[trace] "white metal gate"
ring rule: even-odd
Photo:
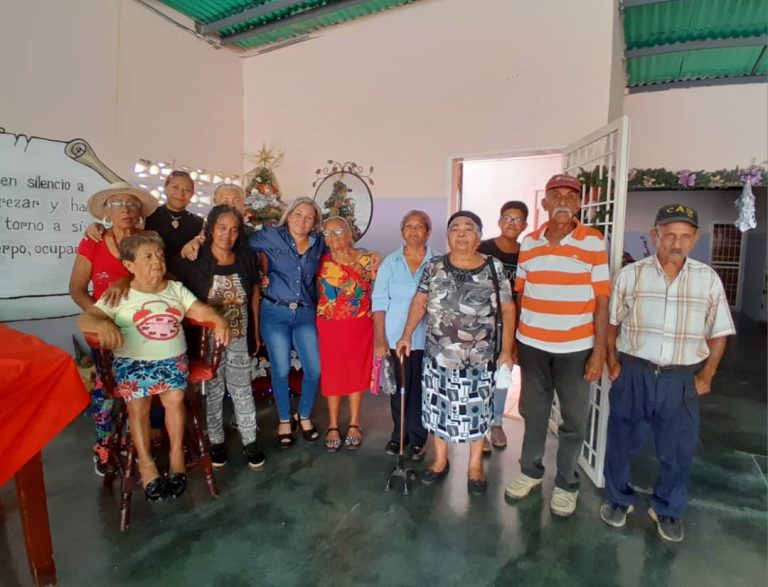
[[[563,152],[564,171],[582,180],[582,204],[580,212],[580,222],[600,230],[606,238],[611,278],[622,267],[628,172],[629,121],[627,115],[566,147]],[[587,436],[583,446],[579,461],[583,469],[597,487],[604,487],[603,468],[606,443],[609,402],[608,393],[611,383],[605,371],[600,381],[591,384],[589,422]],[[555,433],[561,421],[557,397],[552,408],[551,426]]]
[[[743,276],[743,269],[746,234],[741,232],[732,222],[716,223],[712,224],[710,247],[710,265],[718,274],[723,284],[729,304],[734,310],[739,311],[741,307]]]

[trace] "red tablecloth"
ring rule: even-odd
[[[11,477],[79,414],[89,404],[89,397],[71,356],[58,348],[47,344],[37,338],[0,325],[0,486]]]

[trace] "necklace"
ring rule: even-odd
[[[182,217],[182,214],[177,215],[179,216],[175,216],[169,212],[171,211],[169,209],[168,213],[172,220],[171,221],[171,225],[174,229],[178,228],[180,223],[179,222]]]

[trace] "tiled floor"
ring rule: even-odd
[[[367,396],[364,407],[364,446],[360,451],[328,455],[320,444],[299,443],[286,451],[278,449],[274,439],[275,416],[271,406],[263,406],[259,416],[268,460],[263,471],[252,472],[236,460],[217,476],[223,495],[210,499],[198,471],[192,473],[189,493],[176,502],[151,506],[136,492],[132,526],[127,534],[119,534],[116,495],[103,492],[89,462],[90,427],[86,418],[79,418],[46,449],[44,457],[56,561],[62,586],[143,585],[186,586],[317,585],[392,585],[701,586],[752,587],[766,584],[768,502],[766,474],[766,334],[752,324],[740,324],[741,340],[731,344],[712,395],[702,398],[702,442],[692,471],[690,509],[686,516],[686,540],[675,546],[662,542],[646,513],[646,498],[621,531],[606,527],[599,519],[600,493],[585,480],[576,515],[567,521],[553,517],[547,507],[552,488],[555,438],[549,438],[548,470],[542,490],[516,506],[504,502],[503,486],[517,474],[522,422],[508,420],[509,447],[486,460],[490,491],[484,497],[466,494],[466,447],[451,448],[452,471],[444,483],[430,487],[417,484],[411,496],[383,492],[385,480],[396,459],[382,453],[390,430],[387,398]],[[12,482],[0,489],[0,586],[30,585]],[[635,460],[632,479],[640,491],[649,494],[656,471],[651,444]],[[239,450],[235,431],[229,437],[231,452]],[[324,422],[322,403],[318,403],[318,422]]]

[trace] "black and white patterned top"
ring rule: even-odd
[[[417,291],[427,295],[426,340],[426,352],[442,367],[452,369],[483,366],[494,358],[497,304],[490,266],[486,263],[475,269],[469,270],[460,269],[450,264],[448,255],[432,258],[424,270]],[[499,260],[483,256],[493,261],[500,283],[500,299],[502,303],[512,301],[512,292],[508,280],[504,279],[504,267]]]

